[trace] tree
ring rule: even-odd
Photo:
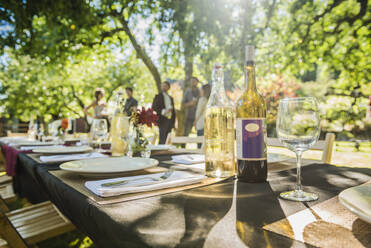
[[[98,2],[94,1],[87,1],[79,0],[66,2],[62,0],[44,1],[31,0],[23,1],[12,0],[2,3],[3,8],[0,11],[0,16],[3,23],[5,23],[12,32],[7,32],[1,36],[1,49],[7,46],[16,48],[20,47],[23,53],[37,56],[42,55],[50,58],[54,60],[64,61],[72,53],[77,53],[87,49],[96,49],[96,46],[114,44],[118,42],[123,43],[125,39],[129,40],[136,52],[138,58],[142,60],[152,75],[158,90],[160,90],[161,78],[159,71],[154,63],[145,51],[144,46],[140,45],[130,27],[130,23],[135,16],[140,15],[144,17],[148,16],[156,6],[155,1],[149,1],[129,0],[125,1],[103,0]]]
[[[143,68],[135,57],[129,57],[124,60],[116,57],[115,54],[106,50],[98,50],[72,57],[64,64],[57,65],[52,63],[49,64],[45,59],[37,57],[32,58],[28,55],[17,55],[7,50],[8,60],[6,64],[1,67],[0,74],[1,92],[4,97],[0,101],[3,107],[5,117],[16,117],[27,121],[31,113],[43,117],[45,122],[66,117],[84,117],[83,108],[92,102],[95,88],[100,87],[105,89],[106,93],[106,99],[109,101],[116,90],[135,85],[140,88],[147,89],[154,88],[148,79],[149,77],[148,73],[143,73]],[[141,98],[146,101],[150,101],[152,91],[143,90]]]

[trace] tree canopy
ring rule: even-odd
[[[212,63],[219,61],[225,65],[228,90],[241,90],[243,83],[244,46],[251,43],[257,47],[257,75],[261,81],[273,83],[272,77],[286,78],[290,81],[315,82],[324,86],[323,101],[327,105],[332,98],[343,99],[344,106],[324,112],[324,118],[330,122],[341,120],[339,126],[353,125],[364,116],[368,97],[371,93],[370,79],[371,75],[370,42],[371,3],[366,0],[336,0],[312,1],[290,0],[286,1],[268,0],[257,1],[253,0],[187,0],[174,1],[166,0],[155,1],[133,0],[77,0],[73,1],[53,0],[42,1],[32,0],[1,0],[0,11],[1,28],[0,35],[0,48],[3,53],[0,75],[3,107],[8,116],[26,117],[29,111],[37,109],[38,113],[57,118],[61,115],[83,115],[81,108],[89,102],[90,94],[95,87],[100,86],[111,92],[124,85],[136,85],[143,90],[141,98],[148,102],[159,89],[161,81],[165,79],[184,80],[183,87],[187,87],[190,76],[199,76],[203,82],[210,81]],[[262,87],[261,90],[268,90],[276,87]]]

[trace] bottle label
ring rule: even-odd
[[[265,118],[237,118],[236,125],[236,130],[237,152],[237,159],[242,160],[262,160],[266,159],[266,122]]]

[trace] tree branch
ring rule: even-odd
[[[157,68],[154,64],[151,59],[147,54],[142,46],[139,45],[136,39],[130,29],[128,25],[128,23],[121,15],[120,20],[120,21],[126,34],[127,34],[130,40],[132,45],[136,51],[137,55],[143,62],[147,67],[152,75],[155,81],[158,91],[159,92],[161,92],[161,77],[159,72]]]

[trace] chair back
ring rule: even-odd
[[[179,151],[190,151],[198,153],[203,153],[204,149],[204,136],[191,137],[185,136],[175,136],[174,134],[170,133],[169,132],[166,142],[166,144],[170,145],[175,144],[185,144],[183,145],[190,144],[202,144],[202,145],[201,149],[179,149]]]
[[[12,131],[8,130],[7,132],[7,136],[10,137],[25,137],[29,134],[25,133],[13,133]]]
[[[310,149],[313,150],[318,150],[322,151],[322,156],[321,161],[324,163],[331,163],[332,156],[335,140],[335,134],[333,133],[327,133],[326,136],[325,140],[320,140],[315,143]],[[281,147],[285,147],[279,140],[278,138],[268,138],[268,146]]]

